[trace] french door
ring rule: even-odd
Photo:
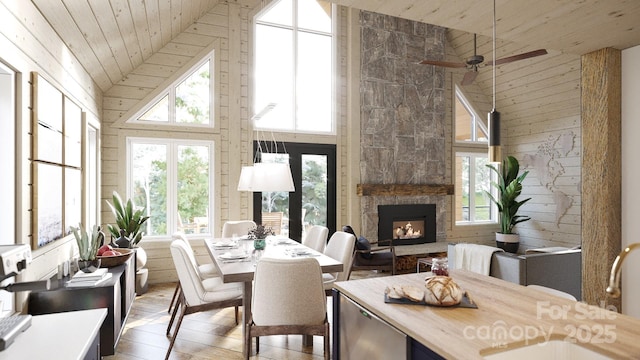
[[[326,226],[331,234],[336,231],[336,145],[295,143],[275,143],[254,142],[254,157],[260,162],[267,162],[289,163],[296,192],[263,192],[254,193],[253,204],[254,213],[253,218],[256,223],[263,223],[263,217],[266,221],[282,221],[278,233],[300,242],[305,235],[306,230],[314,225]]]

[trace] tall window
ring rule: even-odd
[[[184,77],[180,79],[169,88],[134,121],[138,122],[149,123],[178,125],[201,126],[213,126],[213,82],[210,74],[213,74],[212,63],[212,59],[208,58],[207,60],[197,65]]]
[[[332,43],[332,7],[329,2],[320,0],[275,0],[255,18],[255,76],[254,109],[257,114],[271,104],[275,104],[273,110],[265,113],[255,125],[257,128],[289,131],[323,133],[333,133],[335,129],[333,118],[332,63],[333,56]]]
[[[467,100],[460,88],[456,87],[454,104],[455,134],[454,144],[455,162],[455,184],[456,188],[455,207],[455,214],[456,224],[484,223],[496,221],[495,212],[485,190],[491,191],[491,172],[486,166],[488,162],[488,135],[487,127]]]
[[[213,155],[214,143],[209,141],[139,138],[129,138],[127,143],[128,157],[128,168],[130,169],[128,189],[137,206],[145,207],[150,218],[145,231],[148,236],[166,236],[182,230],[187,234],[212,234],[210,226],[213,222],[212,205],[213,201],[211,189],[214,159]]]

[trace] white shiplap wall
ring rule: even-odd
[[[39,73],[76,103],[93,118],[100,118],[103,96],[96,85],[30,1],[2,1],[0,7],[0,61],[17,72],[16,114],[17,118],[17,165],[16,175],[17,220],[16,243],[31,244],[31,166],[30,162],[31,146],[30,132],[31,128],[30,108],[31,102],[30,73],[34,71]],[[57,271],[58,265],[72,256],[75,248],[75,241],[72,236],[32,251],[33,261],[18,279],[22,281],[37,280],[50,277]],[[26,299],[26,293],[18,293],[16,297],[18,311]]]
[[[580,99],[580,56],[561,53],[552,49],[547,49],[550,54],[499,66],[496,70],[496,106],[501,115],[501,128],[503,147],[503,156],[512,155],[519,159],[522,169],[531,171],[524,183],[522,198],[533,198],[521,208],[521,213],[531,216],[532,220],[518,225],[516,229],[521,236],[521,250],[534,247],[557,246],[573,247],[581,244],[580,215],[581,204],[580,197],[581,136]],[[474,85],[463,87],[470,99],[483,115],[491,109],[492,95],[492,67],[482,67]],[[493,240],[492,232],[497,228],[484,226],[454,227],[448,238],[453,241],[488,242]],[[453,51],[448,54],[450,61],[459,61],[473,54],[473,35],[450,29],[448,39]],[[496,47],[497,59],[532,50],[519,44],[497,41]],[[478,54],[484,55],[486,60],[493,59],[491,38],[478,36]],[[565,194],[572,204],[565,212],[556,210],[556,204],[560,202],[558,192]],[[565,152],[556,140],[563,135],[572,140],[570,150]],[[456,76],[460,71],[451,71]],[[557,172],[557,177],[549,177]],[[542,165],[533,166],[534,162]]]

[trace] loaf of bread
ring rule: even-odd
[[[426,286],[425,301],[427,304],[439,306],[451,306],[459,304],[461,302],[464,292],[456,282],[451,278],[447,276],[434,276],[427,279],[425,285]]]
[[[411,285],[393,285],[386,287],[385,292],[388,298],[395,299],[406,299],[415,302],[421,302],[424,298],[424,290],[418,287]]]

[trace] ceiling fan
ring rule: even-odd
[[[516,61],[530,58],[547,54],[546,49],[540,49],[503,58],[494,61],[492,60],[485,62],[484,60],[484,56],[477,54],[476,34],[474,34],[474,55],[466,59],[464,63],[458,63],[442,61],[428,60],[423,60],[418,63],[421,64],[426,64],[451,68],[467,68],[469,71],[464,76],[461,85],[468,85],[472,83],[477,76],[479,67],[495,65],[499,65]]]

